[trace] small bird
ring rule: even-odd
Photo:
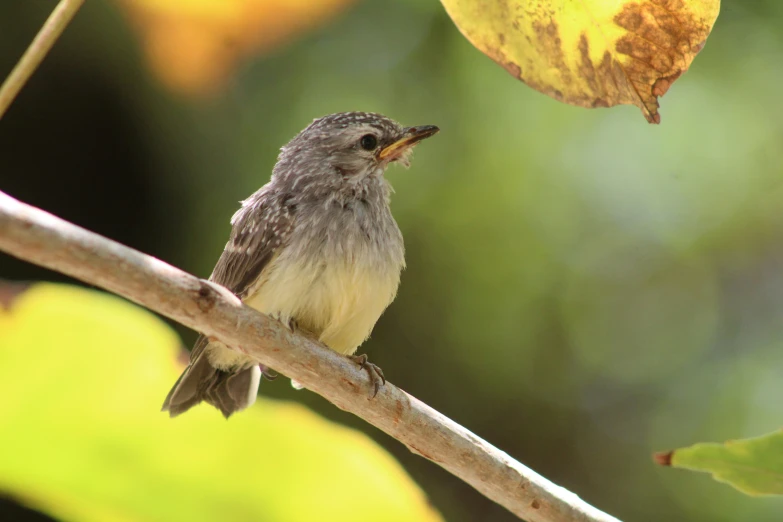
[[[329,348],[350,357],[370,373],[374,396],[385,379],[381,370],[355,351],[369,336],[378,319],[397,294],[401,270],[405,267],[403,238],[389,207],[391,188],[383,173],[393,161],[408,167],[413,146],[440,131],[435,125],[405,127],[377,113],[345,112],[316,119],[282,148],[269,182],[244,201],[231,220],[232,229],[229,240],[209,279],[227,288],[249,306],[275,318],[293,330],[298,328],[313,334]],[[251,358],[201,334],[192,349],[190,363],[167,396],[162,409],[173,417],[204,401],[219,409],[226,418],[254,403],[261,377],[274,378],[275,374]]]

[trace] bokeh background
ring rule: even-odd
[[[780,521],[781,500],[749,498],[702,475],[655,467],[650,454],[672,447],[758,435],[778,428],[783,410],[783,107],[783,4],[775,0],[727,0],[704,50],[662,101],[662,125],[649,126],[635,107],[589,110],[561,105],[518,82],[465,41],[436,0],[374,0],[118,2],[89,1],[0,123],[0,190],[201,276],[207,276],[222,249],[237,202],[267,181],[279,147],[317,116],[345,110],[378,111],[407,124],[438,124],[443,132],[418,148],[411,170],[392,168],[393,210],[406,239],[408,264],[397,300],[379,322],[365,350],[393,382],[554,481],[625,521]],[[395,455],[448,521],[511,521],[515,518],[433,464],[409,453],[402,445],[308,392],[294,392],[284,379],[262,385],[264,396],[303,403],[328,418],[366,432]],[[54,5],[50,0],[0,1],[0,76],[10,70]],[[0,254],[0,278],[61,281],[65,278]],[[0,504],[0,519],[47,520],[7,499]],[[186,346],[196,334],[179,327]]]

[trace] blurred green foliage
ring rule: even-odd
[[[264,399],[235,422],[227,423],[217,411],[203,407],[173,421],[160,412],[161,396],[184,368],[175,358],[180,346],[173,331],[151,314],[112,296],[67,286],[40,284],[15,297],[8,312],[0,313],[0,414],[5,429],[0,430],[0,447],[5,448],[0,464],[0,488],[63,520],[112,522],[191,520],[196,521],[234,520],[275,521],[351,520],[358,521],[440,520],[419,488],[407,476],[397,462],[364,435],[324,420],[299,405]]]
[[[90,1],[0,125],[0,189],[206,277],[224,245],[236,203],[267,181],[279,147],[317,116],[344,110],[380,111],[406,124],[438,124],[443,132],[418,148],[410,171],[392,168],[388,175],[396,190],[392,207],[406,238],[408,264],[398,296],[364,347],[390,380],[596,506],[624,520],[777,521],[783,504],[780,499],[752,499],[700,475],[657,468],[649,457],[654,451],[701,441],[748,437],[777,429],[781,419],[783,319],[783,104],[779,103],[783,74],[783,4],[775,0],[727,1],[704,50],[661,101],[662,125],[644,125],[635,107],[589,110],[563,105],[525,87],[471,46],[457,31],[437,2],[366,0],[355,5],[326,26],[243,66],[221,97],[198,103],[164,90],[144,66],[137,39],[113,5]],[[515,518],[443,471],[312,394],[296,392],[280,381],[263,386],[263,395],[296,400],[334,420],[365,431],[391,450],[449,521],[509,521]],[[13,2],[0,4],[0,33],[7,71],[44,18],[49,5]],[[0,258],[2,277],[57,277]],[[189,344],[196,336],[180,329]]]

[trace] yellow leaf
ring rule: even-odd
[[[175,332],[149,312],[108,294],[63,285],[39,284],[22,293],[0,290],[0,493],[5,492],[59,519],[102,522],[253,520],[296,521],[436,521],[441,519],[398,463],[367,436],[325,420],[300,405],[259,398],[256,405],[227,421],[214,409],[201,406],[174,420],[160,411],[162,400],[183,368],[176,358],[181,349]]]
[[[719,12],[721,0],[441,0],[451,18],[470,42],[516,77],[535,89],[563,102],[584,107],[608,107],[620,104],[633,104],[640,107],[648,122],[660,123],[658,99],[690,65],[705,43]]]
[[[190,96],[210,96],[220,91],[241,61],[255,54],[266,52],[289,41],[297,35],[322,23],[356,0],[118,0],[135,28],[140,33],[149,64],[158,78],[171,89]]]

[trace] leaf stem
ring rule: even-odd
[[[56,41],[73,18],[85,0],[60,0],[32,42],[0,88],[0,120],[15,98],[51,49]]]

